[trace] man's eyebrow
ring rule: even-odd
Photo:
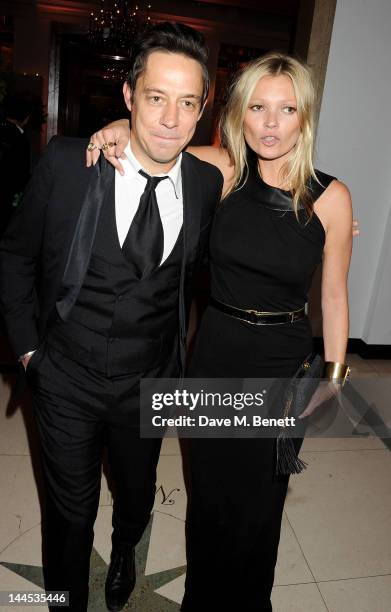
[[[165,95],[167,93],[157,88],[144,88],[144,91],[148,93],[159,93]]]
[[[166,92],[157,88],[150,88],[148,87],[144,89],[144,92],[149,93],[158,93],[163,95],[167,95]],[[201,96],[189,93],[190,94],[186,94],[179,96],[182,98],[192,98],[197,100],[201,100]]]

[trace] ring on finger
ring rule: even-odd
[[[114,146],[115,146],[115,142],[104,142],[102,146],[102,150],[104,150],[104,151]]]
[[[97,145],[92,142],[90,142],[87,147],[87,151],[90,152],[91,152],[98,147],[97,146]]]

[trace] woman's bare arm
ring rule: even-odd
[[[334,180],[315,204],[315,210],[325,229],[326,237],[323,258],[321,296],[323,323],[324,356],[325,361],[345,363],[346,350],[348,337],[349,323],[347,280],[351,254],[352,240],[352,210],[350,194],[346,186],[341,182]],[[300,419],[310,416],[317,408],[338,394],[340,385],[322,380],[303,413],[299,415]]]
[[[86,163],[87,167],[95,164],[99,157],[102,147],[105,143],[112,144],[109,148],[103,149],[103,153],[106,159],[123,175],[123,168],[119,160],[124,158],[124,150],[130,138],[130,127],[128,119],[121,119],[109,124],[91,136],[90,142],[95,145],[95,149],[91,151],[86,151]],[[223,195],[227,192],[232,183],[234,173],[234,169],[226,150],[220,147],[210,146],[189,146],[187,151],[202,160],[217,166],[222,173],[224,178]],[[351,226],[351,232],[354,237],[360,233],[358,221],[354,220]],[[326,193],[322,196],[322,200],[325,197]]]
[[[352,207],[350,193],[347,187],[339,181],[333,181],[323,195],[317,214],[322,214],[322,219],[326,232],[322,271],[321,298],[323,321],[323,331],[325,355],[325,360],[344,363],[345,359],[349,324],[348,301],[347,280],[352,248]]]
[[[91,151],[86,151],[86,163],[87,167],[94,165],[97,161],[102,150],[106,159],[123,175],[123,168],[120,159],[124,159],[124,150],[129,141],[130,135],[130,127],[128,119],[122,119],[109,124],[91,136],[90,141],[96,147]],[[223,194],[227,191],[233,176],[233,169],[227,151],[221,148],[210,146],[204,146],[200,147],[188,147],[187,151],[202,160],[210,163],[218,167],[222,173],[224,178],[224,183]],[[102,148],[105,143],[111,145],[107,148]]]

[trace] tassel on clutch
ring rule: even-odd
[[[287,389],[284,395],[284,408],[283,417],[297,417],[304,411],[316,389],[322,376],[324,366],[324,362],[321,356],[316,353],[311,353],[306,358],[290,381]],[[293,440],[286,428],[281,427],[276,442],[276,473],[286,475],[300,473],[307,467],[307,463],[299,458],[296,451]],[[304,421],[298,420],[302,425],[303,436],[306,425]],[[298,426],[295,426],[297,436],[297,430]]]

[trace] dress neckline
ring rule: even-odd
[[[256,173],[257,177],[263,185],[270,189],[279,191],[292,197],[292,192],[289,190],[285,190],[279,187],[273,186],[264,181],[261,174],[258,167],[257,169],[256,167]]]
[[[274,210],[289,211],[294,212],[292,204],[292,195],[291,191],[284,190],[280,188],[269,185],[263,180],[259,172],[256,160],[249,159],[247,177],[244,181],[243,188],[251,192],[251,197],[262,204],[262,205]],[[303,205],[299,205],[299,209],[303,209]]]

